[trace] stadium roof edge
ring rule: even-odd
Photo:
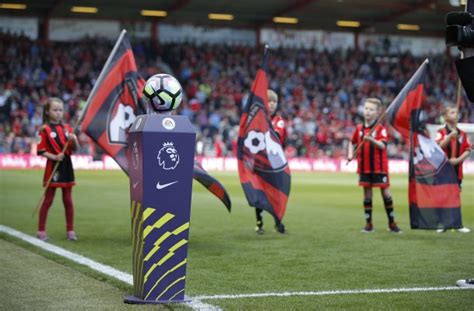
[[[285,16],[297,18],[299,24],[291,25],[284,25],[283,28],[307,30],[312,29],[349,32],[443,37],[445,28],[444,17],[448,11],[464,10],[463,8],[450,6],[448,0],[407,0],[391,1],[369,0],[350,1],[346,0],[261,0],[257,2],[249,0],[222,0],[218,2],[207,0],[163,0],[158,2],[150,0],[136,0],[132,2],[127,0],[103,0],[93,2],[93,6],[98,8],[98,12],[94,14],[87,14],[71,13],[71,6],[90,6],[92,2],[84,0],[22,0],[28,7],[24,10],[8,10],[0,9],[0,15],[6,15],[10,17],[18,17],[25,16],[43,19],[54,18],[79,18],[110,20],[116,20],[128,22],[139,22],[144,21],[165,22],[171,24],[182,24],[187,23],[198,25],[237,28],[259,29],[265,27],[282,28],[271,21],[274,16]],[[221,12],[231,14],[235,17],[232,21],[222,21],[208,20],[208,14],[212,12]],[[361,27],[352,29],[343,28],[336,26],[336,20],[352,20],[361,22]],[[145,17],[140,15],[140,10],[161,10],[169,12],[166,17]],[[420,26],[420,30],[415,32],[402,31],[397,29],[397,24],[416,24]]]

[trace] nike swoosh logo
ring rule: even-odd
[[[135,189],[139,183],[139,181],[135,181],[137,182],[133,183],[132,187],[134,188],[132,189]]]
[[[178,182],[179,181],[176,181],[164,184],[160,184],[160,183],[158,180],[156,187],[159,190],[163,189],[172,185]]]

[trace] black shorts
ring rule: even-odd
[[[53,177],[49,186],[53,188],[61,187],[70,187],[75,185],[75,179],[73,167],[70,155],[65,155],[64,159],[60,162],[56,171]],[[56,163],[55,161],[48,160],[47,163],[44,177],[43,182],[43,186],[46,186],[47,181],[49,180],[53,169]]]
[[[386,188],[390,186],[388,174],[382,174],[370,173],[368,174],[362,173],[360,174],[359,175],[359,185],[365,187],[375,187]]]

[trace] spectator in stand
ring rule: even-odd
[[[283,102],[282,114],[288,117],[287,153],[299,156],[311,156],[322,153],[333,157],[343,153],[355,124],[362,122],[362,105],[367,97],[377,97],[388,103],[393,99],[425,57],[414,57],[408,53],[396,55],[391,47],[383,54],[367,50],[363,51],[343,50],[327,51],[281,48],[269,56],[268,67],[270,87],[279,93]],[[113,42],[98,38],[88,38],[73,42],[42,42],[0,32],[0,123],[5,128],[6,138],[13,130],[18,137],[31,137],[37,129],[37,112],[49,96],[57,96],[65,102],[66,123],[76,119],[112,48]],[[233,127],[238,126],[241,104],[245,102],[253,80],[254,72],[260,61],[260,51],[250,46],[202,45],[198,46],[190,43],[153,45],[149,40],[132,41],[140,74],[145,78],[157,72],[173,72],[180,79],[188,99],[180,108],[194,123],[204,145],[208,145],[216,133],[222,134],[223,143],[226,147],[223,156],[232,155]],[[439,112],[455,94],[457,77],[452,58],[444,54],[430,57],[430,69],[427,94],[428,123],[440,123]],[[463,101],[459,113],[461,122],[474,121],[474,110]],[[389,157],[396,156],[405,148],[402,140],[394,139],[389,149]],[[80,148],[87,152],[92,148]]]
[[[224,155],[225,147],[225,146],[220,137],[220,135],[216,135],[218,134],[214,135],[213,140],[214,141],[213,146],[215,154],[215,157],[221,157]]]

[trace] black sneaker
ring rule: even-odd
[[[262,221],[257,221],[256,225],[255,230],[257,234],[264,234],[263,223]]]
[[[365,227],[360,231],[363,233],[370,233],[374,232],[374,229],[372,223],[367,223]]]
[[[283,234],[287,233],[286,232],[285,225],[284,227],[283,223],[278,223],[280,224],[275,224],[275,227],[274,227],[277,232]]]
[[[394,221],[393,223],[390,223],[389,226],[388,230],[392,233],[402,233],[402,231],[397,225]]]

